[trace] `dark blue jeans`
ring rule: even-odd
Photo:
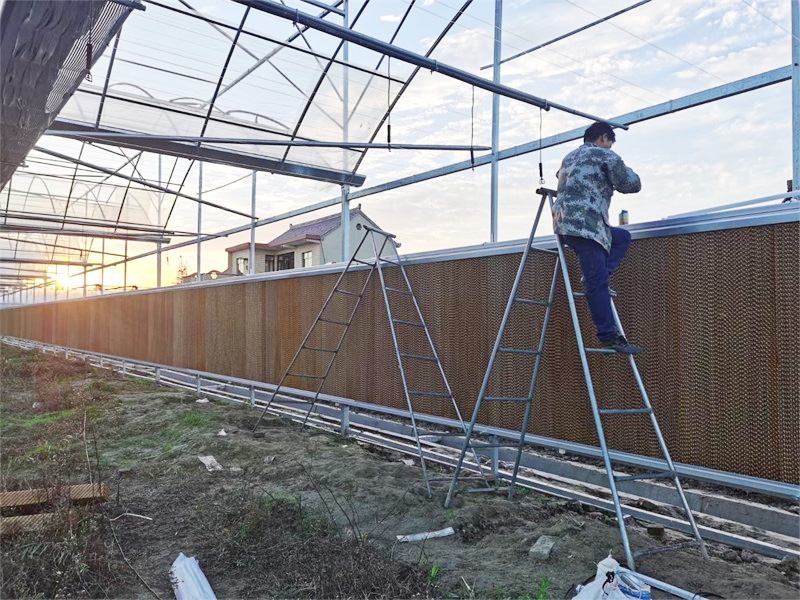
[[[611,227],[612,242],[610,252],[606,252],[600,244],[592,240],[575,236],[561,236],[562,242],[567,244],[576,252],[585,280],[586,295],[592,319],[597,330],[597,335],[600,340],[604,341],[614,338],[618,333],[613,316],[607,278],[620,266],[631,240],[631,235],[626,229]]]

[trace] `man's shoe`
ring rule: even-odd
[[[607,340],[601,341],[601,348],[611,349],[618,353],[634,355],[641,354],[643,351],[642,347],[629,343],[624,336],[619,335],[614,338]]]

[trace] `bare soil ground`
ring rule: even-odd
[[[442,507],[450,471],[441,471],[433,501],[426,497],[419,467],[403,464],[402,456],[333,435],[269,419],[262,427],[263,437],[249,433],[258,414],[246,408],[212,402],[199,405],[197,396],[0,345],[1,491],[88,482],[99,477],[112,489],[112,499],[102,508],[80,508],[78,516],[44,532],[1,540],[1,597],[57,597],[172,598],[169,569],[179,552],[196,557],[219,598],[398,597],[553,599],[569,598],[573,586],[594,576],[595,564],[611,551],[619,561],[623,554],[614,517],[536,493],[523,493],[511,503],[503,496],[460,493],[449,510]],[[639,559],[639,571],[708,597],[800,599],[797,563],[769,559],[710,543],[711,559],[705,563],[695,551],[665,553]],[[417,543],[398,543],[395,536],[449,527],[456,529],[454,536]],[[559,538],[549,559],[536,561],[527,552],[542,534]],[[632,544],[637,548],[661,545],[663,541],[650,538],[642,525],[630,526]],[[210,473],[197,458],[212,454],[224,468]]]

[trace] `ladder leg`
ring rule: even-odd
[[[302,342],[280,380],[278,385],[272,394],[269,400],[263,409],[253,430],[256,431],[282,386],[300,354],[305,347],[307,342],[326,309],[329,305],[341,283],[353,264],[356,255],[366,240],[367,234],[366,231],[355,251],[326,299],[314,322],[306,334]]]
[[[633,355],[628,355],[630,365],[645,407],[650,409],[649,415],[661,451],[670,472],[685,513],[703,557],[708,559],[708,553],[698,528],[679,479],[672,459],[651,404],[650,400]],[[624,330],[613,298],[611,303],[613,316],[620,334],[624,336]]]
[[[439,372],[447,392],[449,396],[457,418],[462,428],[466,432],[467,427],[464,421],[445,373],[442,363],[432,339],[431,335],[423,316],[410,282],[400,260],[395,241],[390,239],[404,281],[407,288],[410,293],[420,323],[424,324],[424,330],[428,344],[436,361]],[[482,480],[488,488],[489,484],[486,479],[482,464],[476,450],[473,447],[472,452],[475,460]]]
[[[342,346],[349,328],[349,324],[344,330],[341,335],[327,367],[314,396],[307,412],[301,424],[305,425],[317,402],[320,393],[338,355],[338,353]],[[370,270],[359,292],[357,300],[347,319],[347,323],[351,323],[362,301],[364,294],[375,271],[375,265]]]
[[[408,386],[404,367],[400,353],[396,331],[388,298],[384,276],[380,263],[380,258],[389,236],[384,236],[384,241],[379,250],[374,238],[375,232],[370,230],[372,244],[375,251],[375,263],[380,281],[385,305],[396,356],[412,425],[412,428],[420,460],[428,497],[431,498],[433,496],[427,472],[425,460],[419,436],[417,424],[408,390]]]
[[[516,481],[519,469],[523,447],[533,400],[544,350],[545,340],[555,296],[560,266],[559,261],[556,259],[551,286],[548,297],[548,303],[543,320],[542,328],[533,372],[529,388],[527,401],[520,434],[520,438],[515,460],[509,492],[508,496],[509,500],[513,499]]]
[[[520,285],[521,279],[528,261],[532,244],[545,201],[545,197],[543,194],[537,213],[526,247],[524,251],[506,308],[503,316],[483,380],[476,405],[466,433],[464,441],[444,505],[449,508],[456,490],[458,479],[465,455],[468,448],[481,405],[486,393],[493,368],[507,323]]]
[[[627,563],[630,570],[635,570],[635,565],[628,538],[626,528],[617,490],[610,458],[589,369],[586,351],[584,346],[574,298],[566,263],[564,248],[559,238],[556,236],[559,258],[564,278],[565,287],[583,371],[604,463],[608,478],[610,490],[613,500]],[[553,203],[552,196],[548,195],[551,208]]]

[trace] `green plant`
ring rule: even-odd
[[[436,565],[433,565],[430,571],[428,578],[428,584],[432,584],[439,574],[440,570],[440,566],[438,564],[434,564]]]
[[[550,578],[544,575],[539,582],[539,587],[537,593],[536,600],[549,600],[549,590],[551,582]]]

